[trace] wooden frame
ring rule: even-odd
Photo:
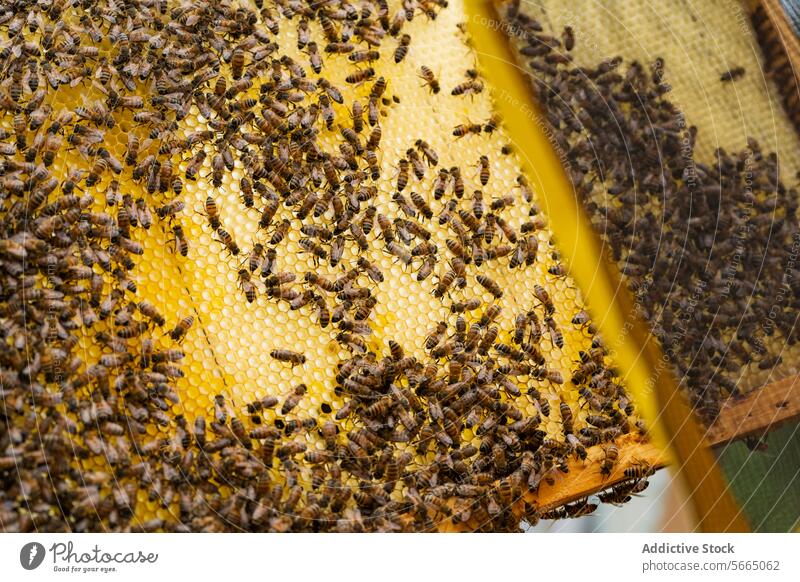
[[[712,446],[720,446],[748,436],[761,436],[783,424],[800,419],[800,375],[795,375],[772,383],[751,392],[741,398],[732,398],[724,405],[716,422],[708,428],[706,437]]]
[[[709,445],[716,447],[750,436],[761,436],[777,428],[784,423],[800,420],[800,374],[771,383],[740,398],[732,398],[724,405],[716,422],[708,428],[706,435]],[[580,470],[583,463],[600,463],[605,453],[605,446],[596,446],[588,450],[587,461],[573,461],[569,467],[575,469],[560,477],[553,486],[546,483],[541,484],[538,491],[526,493],[520,503],[520,514],[524,514],[522,507],[525,502],[536,506],[543,511],[595,494],[625,480],[624,469],[639,464],[647,464],[655,468],[666,467],[667,459],[663,452],[651,444],[634,435],[626,435],[615,442],[620,450],[619,459],[610,475],[605,478],[597,472]]]
[[[798,71],[800,71],[800,42],[792,26],[788,21],[779,0],[747,0],[747,4],[756,33],[764,55],[764,66],[776,84],[783,98],[783,106],[795,129],[800,133],[800,88],[798,84]]]
[[[647,465],[655,469],[664,468],[669,462],[663,451],[646,441],[639,434],[628,434],[616,440],[620,455],[609,476],[602,476],[599,471],[585,470],[587,466],[598,467],[605,455],[606,444],[588,448],[586,461],[572,460],[569,464],[570,471],[565,474],[557,472],[553,483],[542,482],[537,491],[526,491],[512,506],[515,516],[521,520],[525,519],[527,510],[534,508],[541,513],[598,493],[626,480],[625,469],[639,465]],[[706,438],[711,447],[721,446],[749,436],[761,436],[788,422],[800,420],[800,375],[796,375],[769,384],[740,398],[732,398],[724,405],[716,422],[707,429]],[[454,525],[448,522],[441,531],[470,531],[479,525],[471,522]]]
[[[798,66],[800,66],[800,42],[795,35],[791,26],[784,16],[783,9],[780,5],[779,0],[749,0],[748,4],[752,10],[760,6],[764,9],[786,53],[787,57],[792,64],[794,70],[798,70]]]

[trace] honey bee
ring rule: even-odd
[[[172,228],[176,250],[178,252],[185,258],[188,254],[188,250],[189,248],[188,241],[180,224],[175,224]]]
[[[538,239],[533,236],[529,236],[518,242],[518,244],[514,247],[512,256],[509,263],[509,268],[514,269],[523,265],[529,266],[534,263],[538,252]]]
[[[541,303],[544,307],[547,315],[552,315],[555,311],[555,307],[549,294],[544,288],[537,284],[534,287],[534,295]]]
[[[315,303],[317,307],[318,320],[320,327],[325,328],[330,324],[331,320],[331,314],[329,309],[325,300],[322,296],[317,296],[315,299]]]
[[[500,287],[494,280],[489,277],[485,275],[477,275],[476,279],[481,286],[482,286],[488,291],[496,298],[500,299],[503,295],[503,291]]]
[[[560,409],[561,419],[563,431],[565,435],[570,434],[574,432],[573,425],[573,414],[571,409],[569,405],[562,401],[560,404]]]
[[[419,71],[419,76],[425,83],[429,88],[433,94],[438,94],[440,91],[440,85],[433,72],[433,71],[426,66],[422,65]]]
[[[384,77],[382,76],[375,81],[370,91],[370,101],[378,102],[376,101],[381,98],[387,87],[387,83]]]
[[[353,334],[348,332],[343,331],[336,334],[336,340],[341,344],[351,351],[358,353],[366,353],[367,349],[367,346],[364,340]]]
[[[102,158],[97,158],[91,168],[86,178],[85,182],[88,187],[95,186],[99,181],[108,168],[108,163]]]
[[[142,96],[132,95],[127,96],[120,96],[115,100],[114,105],[115,108],[132,109],[140,109],[144,107],[144,102]]]
[[[631,465],[625,468],[624,472],[624,476],[629,479],[643,479],[652,475],[656,472],[654,467],[648,463],[640,461],[636,461]]]
[[[339,89],[337,88],[324,78],[320,78],[318,81],[318,85],[324,92],[327,97],[339,104],[343,104],[344,100],[341,93]]]
[[[214,417],[216,422],[220,425],[226,425],[228,418],[228,412],[224,397],[221,393],[214,396]],[[212,423],[212,430],[214,426]]]
[[[496,470],[501,473],[505,473],[507,466],[507,458],[505,452],[505,448],[497,442],[496,444],[492,446],[492,451],[491,453],[492,461]]]
[[[295,281],[296,275],[290,272],[274,272],[274,261],[275,257],[271,254],[274,253],[274,249],[268,249],[264,263],[262,266],[261,276],[265,278],[265,283],[267,287],[278,287]],[[265,269],[265,264],[271,262],[271,265]]]
[[[225,168],[224,158],[221,154],[217,153],[212,156],[211,166],[212,172],[212,183],[214,187],[218,188],[222,185],[223,175]]]
[[[392,200],[396,203],[402,212],[407,216],[411,218],[416,218],[416,211],[406,198],[399,192],[395,192],[392,196]],[[403,232],[404,229],[398,227],[396,233],[409,245],[411,238],[410,232]]]
[[[483,217],[484,211],[483,192],[480,190],[475,190],[473,193],[473,215],[479,219]]]
[[[527,330],[529,323],[528,315],[525,313],[519,313],[515,318],[514,323],[515,327],[512,341],[517,344],[522,344],[525,338],[525,334]]]
[[[492,115],[483,126],[483,130],[485,133],[492,134],[497,129],[500,124],[500,119],[498,115]]]
[[[384,215],[378,212],[377,217],[378,226],[381,230],[381,235],[384,240],[384,242],[388,244],[394,242],[395,238],[395,234],[392,226],[392,222]]]
[[[186,179],[194,181],[196,177],[206,158],[206,152],[201,149],[194,155],[187,165],[185,171],[185,175]]]
[[[280,410],[282,415],[288,415],[298,404],[307,391],[306,385],[301,383],[297,385],[283,403]]]
[[[576,518],[591,514],[597,509],[597,504],[589,503],[587,499],[583,499],[573,503],[565,505],[559,508],[540,514],[541,519],[553,519]]]
[[[613,422],[612,418],[600,415],[588,415],[586,418],[586,422],[591,425],[598,428],[603,429],[609,428],[612,426]]]
[[[194,322],[194,316],[187,316],[179,321],[172,331],[171,330],[170,336],[173,341],[180,342],[186,335],[189,330],[192,326]]]
[[[165,319],[152,304],[147,301],[142,301],[138,303],[138,308],[143,315],[152,321],[159,326],[163,326],[165,323]]]
[[[407,266],[411,264],[413,259],[412,255],[408,251],[395,241],[386,244],[387,251],[398,259],[403,265]]]
[[[493,214],[493,219],[495,223],[500,229],[504,236],[510,243],[515,244],[517,243],[518,239],[515,231],[507,221],[497,214]]]
[[[449,171],[443,168],[439,170],[439,172],[434,184],[434,199],[439,200],[444,196],[450,177]],[[443,223],[440,218],[440,224],[444,224],[448,221],[446,219]]]
[[[323,60],[321,55],[319,51],[317,43],[313,41],[309,42],[307,47],[310,61],[310,65],[312,69],[316,74],[320,74],[323,66]]]
[[[260,228],[265,229],[269,227],[279,207],[279,197],[273,192],[269,192],[266,198],[259,223]],[[218,226],[216,228],[212,225],[215,230]]]
[[[370,176],[373,181],[377,181],[380,177],[380,168],[377,156],[373,149],[367,149],[364,155],[369,167],[370,171]]]
[[[518,175],[516,179],[517,184],[522,191],[524,200],[528,203],[531,203],[533,199],[533,193],[529,185],[526,177],[522,175]]]
[[[43,90],[36,93],[36,96],[32,97],[25,109],[29,112],[28,116],[29,120],[29,129],[33,131],[38,131],[50,117],[52,113],[52,106],[49,104],[44,104],[40,105],[35,102],[39,100],[38,94],[43,99],[46,94]]]
[[[465,189],[462,176],[461,177],[460,167],[454,166],[449,171],[453,181],[453,191],[457,199],[463,198],[464,193]]]
[[[367,273],[368,275],[374,282],[379,283],[384,281],[384,277],[383,274],[377,266],[363,257],[359,257],[357,260],[357,263],[360,269]]]
[[[571,26],[565,26],[562,33],[562,43],[566,51],[571,51],[574,47],[575,41],[574,32]]]
[[[304,276],[304,281],[310,285],[316,286],[325,291],[332,293],[340,290],[336,283],[325,277],[313,272],[307,272]]]
[[[371,132],[366,145],[366,150],[376,150],[379,146],[381,140],[382,134],[382,130],[379,125],[375,126]]]
[[[503,508],[507,508],[511,506],[514,494],[514,489],[509,479],[501,479],[497,486],[497,496]]]
[[[441,298],[445,295],[456,280],[456,273],[451,270],[447,270],[444,275],[440,277],[438,282],[433,291],[434,297]]]
[[[251,272],[247,269],[242,268],[238,272],[238,283],[240,288],[243,292],[248,302],[251,303],[256,299],[256,288],[251,279]]]
[[[367,119],[371,127],[378,127],[378,121],[379,113],[377,101],[373,99],[369,99],[367,107]],[[368,146],[369,148],[369,141]]]
[[[247,177],[242,177],[240,180],[240,190],[245,207],[250,208],[254,207],[254,192],[253,187],[250,181]]]
[[[298,50],[302,50],[309,44],[310,40],[310,32],[307,18],[302,17],[298,23],[297,29],[297,33],[298,39],[297,44]]]
[[[471,79],[455,86],[451,91],[451,95],[458,96],[472,94],[480,94],[483,90],[483,85],[480,81]]]
[[[236,47],[232,52],[230,64],[232,78],[236,80],[242,77],[245,58],[245,51],[240,47]]]
[[[217,229],[217,233],[220,238],[220,240],[226,248],[233,256],[237,256],[240,252],[240,249],[238,245],[231,235],[228,232],[221,228]]]
[[[45,167],[51,166],[55,159],[55,156],[61,147],[63,138],[59,135],[48,134],[45,138],[42,147],[42,157]]]
[[[410,166],[408,160],[404,158],[401,158],[398,163],[399,166],[396,187],[399,192],[402,192],[406,187],[408,183],[409,179],[409,170]]]
[[[428,255],[432,255],[436,254],[437,250],[437,246],[431,242],[427,241],[417,245],[413,248],[411,253],[412,257],[422,257]]]
[[[279,223],[277,224],[269,241],[269,245],[275,246],[281,243],[284,239],[288,233],[291,225],[290,221],[288,219],[284,219]]]
[[[291,310],[296,310],[301,308],[311,303],[314,299],[314,294],[311,290],[307,290],[293,298],[289,301]]]
[[[332,267],[336,267],[340,262],[344,252],[344,245],[345,241],[343,236],[335,236],[331,243],[330,250],[329,263]]]
[[[447,331],[447,326],[446,322],[438,322],[435,329],[426,337],[424,345],[426,350],[431,350],[439,344],[442,340],[444,336]]]
[[[549,316],[545,318],[545,323],[548,329],[550,335],[551,341],[553,345],[559,348],[563,348],[564,342],[563,335],[552,317]]]
[[[487,186],[490,176],[490,169],[488,157],[485,155],[481,155],[478,163],[479,167],[479,175],[480,181],[483,186]],[[492,206],[492,210],[497,210],[493,202]]]
[[[410,196],[412,201],[414,205],[420,212],[420,213],[424,218],[429,220],[433,218],[433,212],[423,197],[419,194],[415,192],[411,192]]]
[[[404,355],[404,351],[401,345],[393,340],[389,339],[388,342],[391,358],[395,361],[399,361],[403,359]]]
[[[646,479],[624,482],[619,484],[604,492],[599,494],[598,497],[602,502],[617,505],[621,505],[631,500],[632,496],[642,492],[649,484]]]
[[[724,72],[720,76],[720,81],[724,82],[728,82],[733,81],[743,76],[746,72],[744,67],[738,66],[730,69]]]
[[[453,130],[452,135],[457,138],[461,138],[469,134],[478,135],[482,132],[482,127],[480,124],[468,123],[466,124],[460,124],[456,126]]]
[[[619,448],[614,444],[610,444],[605,450],[605,455],[600,467],[600,473],[605,477],[610,476],[612,470],[619,457]]]
[[[573,373],[572,382],[577,385],[583,383],[587,378],[591,376],[599,370],[599,366],[597,362],[591,360],[584,362],[582,362],[578,369]]]
[[[325,249],[310,238],[304,237],[299,240],[299,245],[303,251],[307,252],[313,256],[316,260],[324,260],[328,258],[328,254]]]
[[[422,154],[430,165],[434,166],[438,165],[439,161],[439,156],[425,140],[419,139],[415,143],[417,148]],[[441,172],[446,170],[441,170],[438,176],[442,177]],[[444,176],[443,180],[447,180],[447,176]]]
[[[292,366],[304,364],[306,361],[306,356],[301,353],[286,349],[275,349],[270,352],[271,357],[279,361],[292,364]]]
[[[424,258],[422,264],[419,269],[416,277],[417,281],[422,281],[428,278],[432,273],[437,261],[435,255],[431,254]]]
[[[175,199],[168,203],[163,206],[159,207],[156,211],[156,213],[162,220],[166,218],[175,216],[179,213],[184,209],[185,205],[183,201],[179,199]]]
[[[394,59],[395,63],[399,63],[403,61],[408,53],[409,48],[411,40],[411,36],[407,34],[403,34],[400,38],[398,45],[394,52]]]
[[[266,250],[265,257],[261,265],[260,276],[264,278],[269,276],[274,273],[277,256],[276,250],[271,248]]]
[[[256,271],[262,264],[264,257],[264,248],[263,244],[259,243],[255,243],[252,248],[249,255],[247,260],[247,264],[248,268],[251,273]]]
[[[99,126],[104,125],[109,127],[113,127],[114,121],[107,108],[101,102],[97,101],[89,107],[77,106],[74,111],[76,115],[84,120],[90,121]]]
[[[419,180],[423,179],[426,173],[426,169],[419,155],[415,149],[409,148],[406,152],[406,156],[411,163],[415,177]]]
[[[340,131],[347,141],[352,145],[356,152],[361,153],[364,149],[356,132],[352,129],[345,127],[341,127]]]
[[[463,313],[476,310],[481,307],[482,301],[478,298],[471,298],[466,301],[462,302],[456,302],[452,303],[450,309],[451,313]]]
[[[380,53],[375,50],[359,50],[349,55],[348,58],[351,62],[358,63],[365,63],[375,61],[380,58]],[[354,45],[350,45],[351,47]]]
[[[360,102],[356,100],[353,102],[351,114],[351,118],[353,121],[353,130],[358,133],[362,133],[364,125],[363,114],[363,107]]]

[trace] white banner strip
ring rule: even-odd
[[[727,582],[733,580],[800,580],[800,537],[790,534],[702,535],[680,534],[559,534],[409,535],[289,534],[120,534],[0,534],[0,580],[82,580],[133,581],[154,580],[242,582],[280,580],[302,582],[314,578],[324,582],[373,582],[445,580],[493,581],[582,580],[589,582],[639,580],[695,580]]]

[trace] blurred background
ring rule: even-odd
[[[686,123],[699,128],[695,151],[702,160],[713,159],[716,148],[739,152],[751,137],[757,139],[764,151],[775,152],[780,160],[782,180],[796,188],[800,174],[800,143],[797,122],[797,88],[796,73],[786,58],[792,59],[800,26],[800,1],[788,0],[522,0],[522,10],[554,32],[569,26],[574,30],[576,41],[573,55],[577,64],[589,64],[620,55],[628,62],[636,60],[646,65],[663,58],[666,82],[670,85],[669,99],[686,118]],[[789,423],[764,436],[720,446],[716,451],[731,488],[755,532],[797,531],[800,526],[800,433],[798,423]],[[692,521],[677,483],[666,469],[651,477],[648,490],[622,507],[601,504],[594,514],[576,519],[540,523],[526,530],[530,532],[616,532],[691,531]],[[768,350],[781,357],[776,368],[749,366],[739,371],[735,384],[743,392],[798,374],[798,346],[778,339]],[[766,21],[765,10],[785,13],[786,29],[777,29],[783,40],[766,37],[760,23]],[[720,72],[740,67],[745,73],[734,83],[720,83]]]

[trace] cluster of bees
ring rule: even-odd
[[[680,111],[665,97],[670,88],[664,77],[664,61],[658,58],[649,69],[636,61],[623,70],[621,57],[606,60],[594,67],[576,67],[567,53],[572,33],[567,29],[562,39],[550,37],[543,43],[540,24],[511,4],[507,14],[520,58],[527,64],[536,95],[546,109],[548,121],[569,162],[573,184],[599,233],[603,236],[637,300],[640,315],[647,319],[680,378],[685,379],[691,401],[700,417],[710,424],[717,416],[724,399],[742,393],[738,385],[744,368],[752,363],[767,371],[782,361],[780,355],[770,354],[769,344],[781,340],[791,345],[797,341],[796,315],[800,302],[800,287],[795,262],[798,227],[798,192],[781,183],[777,155],[763,152],[756,140],[749,139],[745,150],[733,154],[718,148],[710,164],[699,161],[694,151],[697,127],[688,126]]]
[[[516,192],[486,201],[480,188],[470,189],[460,167],[439,168],[439,154],[421,137],[409,146],[393,179],[393,214],[377,211],[381,119],[399,99],[374,69],[384,42],[393,44],[389,61],[403,62],[413,41],[402,29],[412,18],[435,19],[446,1],[406,0],[390,9],[385,0],[256,1],[254,10],[226,0],[214,2],[23,0],[0,8],[0,178],[2,182],[0,344],[0,522],[6,531],[265,531],[419,531],[435,529],[444,519],[486,530],[517,530],[519,515],[510,508],[524,492],[569,471],[569,459],[585,460],[587,447],[605,444],[604,476],[612,471],[618,452],[612,440],[634,428],[632,407],[597,337],[566,379],[545,360],[542,341],[561,348],[564,341],[548,291],[536,285],[536,304],[516,314],[513,329],[501,329],[499,300],[507,290],[480,268],[501,260],[514,270],[535,264],[542,221],[522,175]],[[189,419],[175,412],[184,353],[179,345],[196,323],[196,315],[165,313],[139,296],[134,273],[152,227],[168,232],[176,256],[190,257],[190,242],[181,224],[184,186],[208,170],[215,189],[234,168],[241,169],[241,205],[259,216],[259,240],[243,249],[211,191],[202,212],[220,251],[237,258],[242,301],[287,302],[292,310],[309,309],[320,328],[336,327],[334,339],[351,354],[336,370],[337,393],[345,404],[325,418],[296,414],[309,389],[301,382],[283,399],[268,393],[240,408],[219,394],[212,414]],[[381,270],[362,253],[377,244],[420,281],[435,277],[434,296],[447,305],[455,321],[438,323],[427,338],[424,358],[415,358],[393,340],[381,355],[367,343]],[[299,229],[301,253],[341,271],[341,277],[278,270],[282,240]],[[574,383],[589,414],[579,425],[577,406],[563,401],[555,410],[535,386]],[[627,469],[627,481],[603,493],[602,501],[620,504],[643,489],[651,469],[643,465]],[[329,60],[354,67],[345,82],[364,88],[365,99],[345,105],[341,90],[325,77]],[[586,500],[544,513],[526,506],[528,520],[586,515],[596,506]],[[294,27],[305,64],[282,53],[275,39],[281,27]],[[461,98],[484,90],[476,72],[472,71],[443,99]],[[455,127],[454,139],[497,131],[498,119]],[[142,491],[166,511],[143,523],[137,516]],[[289,345],[269,353],[278,362],[302,366],[305,354]],[[503,215],[516,204],[530,204],[530,219],[516,229]],[[476,161],[481,188],[491,181],[489,155]],[[434,73],[423,67],[418,74],[434,94],[442,91]],[[429,172],[437,172],[432,192],[409,189]],[[208,127],[187,129],[180,123],[196,109]],[[542,424],[551,417],[562,424],[560,438],[549,437]],[[433,243],[432,222],[449,233],[445,246]],[[595,334],[583,311],[572,320],[576,329]],[[452,300],[451,290],[477,288],[476,297]],[[96,361],[85,355],[87,340],[103,349]],[[86,87],[103,98],[80,101],[75,95]],[[322,136],[338,138],[336,152],[324,149]],[[522,411],[520,400],[535,406],[534,415]],[[464,440],[470,430],[479,442]],[[550,274],[564,276],[557,264]]]

